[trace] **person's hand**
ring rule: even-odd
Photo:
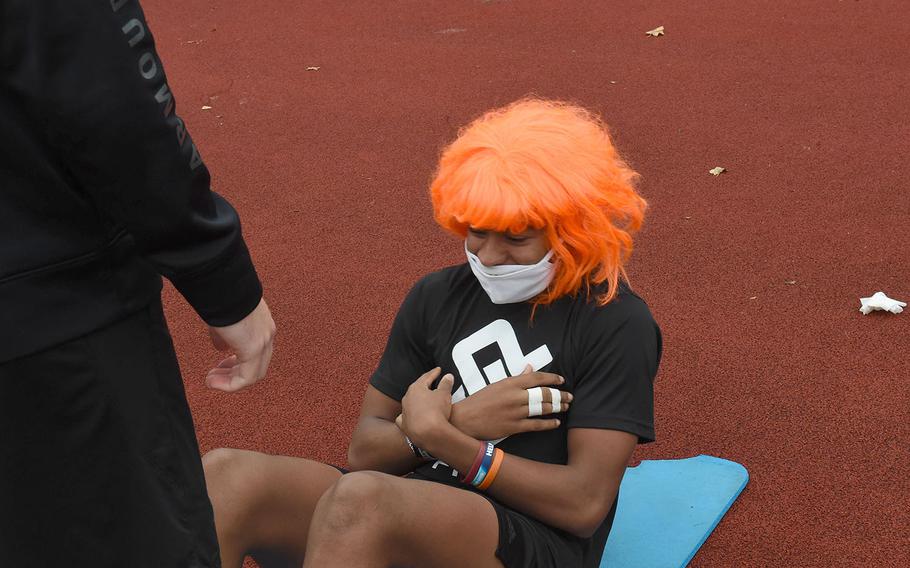
[[[209,326],[209,332],[214,346],[221,351],[233,351],[234,353],[220,362],[218,366],[209,371],[205,381],[208,387],[228,392],[235,392],[253,384],[265,375],[272,355],[273,341],[276,327],[264,297],[254,310],[243,319],[232,325],[221,327]]]
[[[443,376],[436,388],[432,389],[432,384],[441,373],[441,369],[437,367],[425,373],[411,384],[402,400],[402,412],[396,420],[399,427],[416,445],[423,447],[427,438],[438,432],[440,428],[449,427],[449,421],[452,408],[451,395],[454,378],[450,373]]]
[[[554,387],[564,383],[564,379],[556,374],[544,372],[534,372],[529,365],[523,370],[522,374],[501,380],[486,387],[453,405],[451,413],[451,423],[463,433],[480,440],[497,440],[515,434],[524,432],[550,430],[559,427],[560,421],[554,418],[529,418],[529,394],[527,389],[543,386],[542,416],[567,411],[573,398],[572,394],[561,391],[559,408],[553,408],[551,393],[547,387]]]

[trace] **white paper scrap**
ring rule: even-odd
[[[875,310],[883,310],[895,314],[901,313],[908,303],[892,299],[885,295],[882,291],[878,291],[870,297],[864,298],[860,298],[861,303],[860,312],[866,315]]]

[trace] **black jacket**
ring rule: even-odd
[[[0,0],[0,363],[35,352],[99,328],[140,309],[161,292],[160,274],[168,278],[209,325],[227,325],[237,322],[253,310],[261,298],[262,289],[241,234],[239,218],[229,203],[210,190],[210,176],[182,120],[175,113],[175,103],[143,14],[137,0]]]

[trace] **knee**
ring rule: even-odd
[[[204,454],[202,461],[208,493],[215,514],[216,526],[223,528],[235,525],[254,505],[256,490],[256,476],[252,457],[255,453],[237,449],[219,448]]]
[[[243,468],[243,451],[229,448],[218,448],[208,452],[202,456],[202,463],[207,486],[209,492],[222,492],[228,484],[234,485],[238,480],[238,469]]]
[[[384,517],[388,521],[390,506],[394,499],[391,493],[395,490],[382,473],[362,471],[350,473],[343,476],[323,495],[317,508],[320,519],[330,530],[343,532],[373,524],[379,530],[385,523],[381,522]]]

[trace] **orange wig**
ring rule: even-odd
[[[485,114],[461,130],[456,140],[443,150],[431,191],[435,219],[445,229],[465,239],[469,227],[493,231],[519,233],[529,228],[543,230],[554,253],[556,271],[550,286],[534,300],[534,304],[548,304],[565,295],[575,295],[583,286],[590,292],[590,286],[607,282],[607,291],[596,298],[600,304],[606,304],[616,296],[620,280],[627,280],[624,267],[633,249],[632,235],[640,228],[647,204],[633,186],[639,176],[620,158],[603,121],[584,109],[567,103],[527,98]]]

